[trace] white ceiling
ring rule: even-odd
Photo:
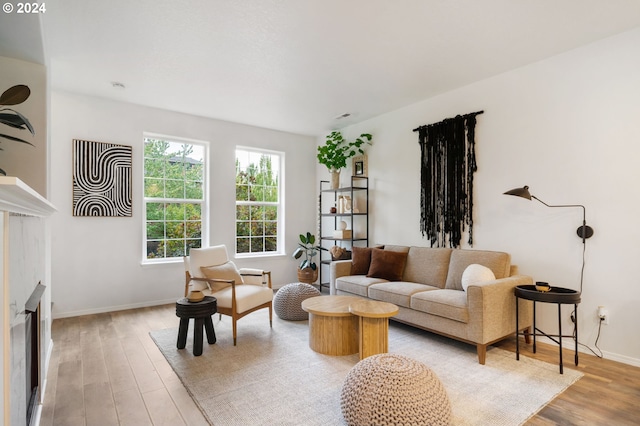
[[[223,0],[180,1],[162,0],[47,0],[47,11],[42,17],[46,57],[50,67],[53,88],[274,129],[314,135],[363,120],[621,32],[640,26],[640,0]],[[123,82],[126,90],[112,88],[112,81]],[[334,120],[341,113],[352,113],[350,119]]]

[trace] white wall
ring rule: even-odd
[[[607,357],[640,366],[640,343],[635,330],[640,322],[640,286],[637,262],[640,257],[640,228],[637,224],[640,205],[638,197],[640,145],[640,28],[459,89],[344,129],[345,136],[352,138],[365,131],[374,134],[374,145],[368,150],[371,185],[371,242],[428,246],[428,241],[421,237],[419,225],[420,150],[414,128],[460,114],[484,110],[478,117],[476,147],[478,166],[474,181],[474,248],[508,251],[522,273],[557,286],[578,289],[582,256],[582,243],[575,233],[582,220],[582,209],[553,209],[536,202],[503,195],[506,190],[529,184],[532,193],[549,204],[585,204],[587,211],[587,222],[596,232],[587,242],[586,264],[582,302],[579,306],[579,341],[593,347],[597,332],[596,310],[599,304],[610,310],[610,325],[603,326],[599,344]],[[557,320],[555,306],[540,304],[542,330],[555,332]],[[563,328],[569,330],[569,309],[563,312]],[[318,166],[318,177],[329,177],[324,167]]]
[[[0,56],[0,94],[13,86],[23,84],[29,86],[31,93],[30,97],[23,103],[13,106],[1,107],[14,109],[26,117],[35,129],[35,135],[31,135],[28,130],[11,128],[5,125],[0,125],[0,133],[6,134],[31,142],[33,146],[0,138],[0,166],[8,176],[14,176],[19,178],[42,195],[47,197],[47,118],[46,114],[47,94],[46,67],[42,65]]]
[[[239,145],[283,151],[286,159],[285,196],[287,201],[285,215],[285,241],[287,255],[260,259],[239,259],[235,262],[241,267],[258,267],[271,270],[275,286],[296,280],[296,262],[289,255],[295,248],[298,233],[316,228],[315,174],[309,172],[315,165],[315,138],[291,134],[95,98],[53,91],[51,99],[51,201],[59,209],[52,219],[52,268],[54,317],[70,316],[174,301],[183,295],[184,275],[182,263],[148,266],[141,266],[142,222],[141,201],[142,197],[141,164],[143,131],[210,142],[210,193],[211,199],[210,244],[227,244],[231,256],[234,248],[235,146]],[[133,147],[133,218],[72,217],[72,138],[129,145]]]

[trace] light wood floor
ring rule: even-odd
[[[206,425],[207,423],[148,334],[152,330],[177,327],[179,321],[175,315],[175,304],[155,307],[55,320],[52,326],[53,349],[41,421],[41,426],[112,425]],[[564,350],[565,368],[577,368],[586,375],[540,411],[527,425],[640,425],[640,368],[634,367],[580,353],[580,366],[573,366],[573,351]],[[531,345],[521,345],[521,354],[552,363],[557,363],[558,354],[557,347],[539,343],[537,354],[531,354]],[[514,338],[501,342],[499,346],[507,350],[515,350]]]

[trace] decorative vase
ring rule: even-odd
[[[340,186],[340,169],[332,169],[331,171],[330,169],[331,179],[331,189],[338,189]]]
[[[298,268],[298,281],[303,283],[312,284],[317,280],[318,276],[318,269],[316,268],[315,270],[309,267],[307,267],[303,269]]]

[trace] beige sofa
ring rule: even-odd
[[[517,274],[517,267],[512,265],[509,253],[488,251],[439,248],[392,246],[386,245],[383,249],[362,249],[354,248],[352,260],[332,262],[330,268],[330,294],[353,295],[393,303],[399,306],[399,313],[391,319],[468,343],[476,345],[480,365],[485,363],[487,346],[515,333],[515,307],[514,286],[532,284],[532,277]],[[519,325],[521,330],[529,330],[532,323],[532,302],[520,299],[519,309],[520,313]],[[482,264],[489,275],[489,281],[475,281],[470,271]],[[465,291],[462,286],[463,274],[468,287]],[[372,256],[366,265],[367,251]],[[356,271],[357,275],[352,273],[352,266]],[[465,273],[469,264],[473,266]],[[393,271],[385,271],[385,266]]]

